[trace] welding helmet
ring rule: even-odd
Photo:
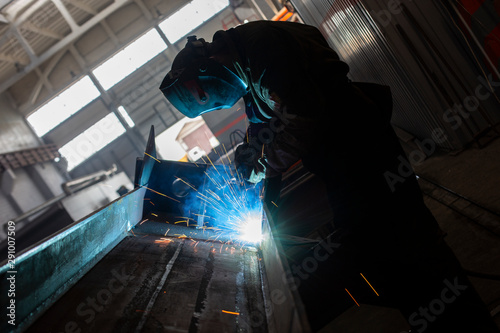
[[[209,57],[207,43],[202,39],[197,39],[196,36],[190,36],[185,48],[181,50],[174,60],[171,70],[165,77],[161,84],[160,89],[164,95],[181,113],[190,118],[194,118],[204,113],[219,109],[228,108],[232,107],[237,101],[247,93],[247,86],[241,79],[226,67]]]

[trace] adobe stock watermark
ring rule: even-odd
[[[300,265],[294,264],[291,267],[291,272],[284,273],[282,277],[283,281],[288,283],[295,287],[291,290],[293,291],[299,288],[301,282],[307,280],[310,274],[314,273],[318,269],[319,263],[326,261],[334,253],[335,249],[338,249],[341,245],[340,243],[336,243],[332,242],[331,238],[327,238],[326,240],[322,241],[316,246],[314,248],[312,257],[311,255],[303,259]],[[276,296],[277,296],[279,300],[281,295],[278,292]]]
[[[455,277],[452,283],[447,279],[443,280],[444,287],[437,298],[431,300],[427,306],[420,306],[417,311],[413,312],[408,319],[409,324],[416,327],[416,332],[421,333],[425,332],[429,325],[429,323],[435,322],[441,314],[443,314],[447,307],[456,301],[458,298],[468,287],[467,285],[461,285],[458,280],[458,277]],[[404,331],[400,333],[408,333],[410,332]],[[412,328],[411,332],[414,332]]]
[[[331,238],[320,241],[315,247],[311,255],[304,258],[299,265],[295,264],[291,267],[292,272],[284,272],[282,276],[282,281],[286,284],[291,285],[291,291],[297,290],[302,282],[306,280],[317,270],[320,263],[326,261],[342,244],[333,242]],[[273,307],[276,305],[283,305],[287,300],[287,296],[284,290],[277,288],[270,291],[270,302],[263,305],[264,311],[258,310],[252,311],[247,318],[241,318],[241,323],[250,327],[261,327],[268,317],[270,319],[274,312]]]
[[[124,289],[128,284],[130,279],[130,275],[125,273],[125,269],[124,267],[120,273],[114,269],[110,271],[113,277],[108,282],[107,287],[100,290],[95,294],[95,297],[88,296],[85,300],[78,305],[76,309],[76,313],[85,324],[89,325],[95,318],[97,313],[104,311],[105,306],[110,303],[115,296],[124,290]],[[64,331],[60,333],[79,333],[83,331],[77,321],[68,321],[64,326]]]
[[[442,128],[435,128],[431,134],[431,138],[427,138],[422,140],[415,140],[415,143],[421,148],[411,151],[408,155],[408,159],[404,156],[398,156],[399,164],[397,172],[385,171],[384,177],[392,192],[394,192],[398,183],[402,183],[409,177],[413,177],[413,170],[412,166],[419,166],[427,157],[432,155],[437,149],[439,144],[444,143],[447,139],[445,132]],[[478,110],[481,104],[496,93],[496,88],[500,87],[500,81],[495,81],[491,73],[485,77],[481,76],[476,77],[479,83],[474,90],[474,94],[466,96],[461,103],[455,103],[453,107],[448,109],[444,112],[442,117],[444,121],[450,125],[452,130],[457,131],[464,123],[464,119],[468,119],[473,113]]]
[[[414,0],[389,0],[386,5],[386,9],[382,9],[377,11],[373,10],[370,11],[371,16],[383,27],[385,27],[390,24],[391,20],[392,20],[393,16],[401,14],[403,10],[400,3],[411,2]]]
[[[110,113],[109,115],[100,120],[93,126],[88,129],[74,139],[74,144],[68,144],[60,148],[61,153],[67,160],[69,165],[77,165],[82,161],[94,154],[97,151],[104,146],[104,143],[108,143],[110,135],[117,133],[118,126],[122,126],[116,116],[114,117],[114,113]],[[122,131],[125,131],[124,127]]]
[[[7,264],[9,269],[6,273],[6,279],[8,282],[7,296],[9,300],[8,302],[7,311],[8,324],[14,326],[16,325],[16,278],[17,274],[16,265],[16,227],[14,221],[8,221],[7,228],[8,262]]]
[[[431,138],[427,138],[422,140],[415,139],[415,143],[421,148],[412,151],[408,154],[408,158],[402,155],[398,157],[399,164],[398,166],[397,173],[390,171],[385,171],[384,177],[392,192],[396,191],[396,186],[401,183],[404,183],[408,177],[412,177],[414,174],[413,166],[419,166],[427,157],[432,155],[436,151],[439,144],[443,143],[448,139],[443,129],[437,128],[431,132]]]
[[[453,107],[445,111],[443,115],[443,120],[451,125],[451,129],[455,130],[459,129],[463,123],[463,119],[468,119],[473,112],[477,111],[480,106],[480,103],[485,101],[491,97],[495,92],[496,88],[500,87],[500,81],[495,81],[491,72],[486,77],[478,76],[477,79],[478,83],[474,90],[474,94],[466,96],[461,103],[455,103]]]

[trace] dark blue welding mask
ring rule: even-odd
[[[170,72],[166,75],[161,84],[160,89],[164,95],[176,109],[189,118],[194,118],[204,113],[219,109],[228,108],[232,107],[235,103],[247,93],[247,86],[240,78],[227,68],[213,59],[209,58],[206,42],[202,39],[197,40],[195,36],[189,36],[187,45],[175,58]]]

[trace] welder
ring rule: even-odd
[[[452,332],[456,330],[472,332],[498,332],[485,306],[464,273],[457,259],[444,241],[444,236],[435,219],[425,205],[414,172],[406,170],[409,163],[391,125],[392,99],[390,88],[379,84],[354,82],[348,79],[349,67],[328,44],[319,30],[313,26],[289,22],[256,21],[215,33],[212,42],[190,36],[184,49],[179,52],[160,87],[166,98],[184,115],[193,118],[210,111],[232,107],[240,98],[244,100],[249,121],[248,142],[238,148],[236,159],[241,167],[246,166],[248,181],[253,182],[275,179],[301,159],[306,169],[322,179],[326,187],[333,213],[336,230],[334,241],[341,244],[309,277],[307,282],[299,286],[313,330],[318,330],[345,310],[349,305],[344,301],[346,289],[359,287],[352,284],[362,272],[377,289],[378,297],[360,296],[362,302],[391,306],[399,309],[415,332]],[[435,307],[443,292],[450,285],[460,292],[450,303],[441,302],[444,307],[427,317],[420,314],[421,307]]]

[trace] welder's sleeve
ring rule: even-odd
[[[270,128],[275,130],[273,134],[273,140],[265,145],[264,152],[266,167],[266,177],[274,177],[286,171],[303,157],[307,155],[317,137],[316,128],[318,127],[316,121],[296,115],[289,115],[284,117],[279,125],[275,126],[270,126]]]
[[[238,45],[246,59],[245,63],[249,69],[247,76],[253,96],[256,101],[265,103],[272,109],[269,130],[273,140],[265,144],[266,177],[271,177],[284,172],[309,152],[318,138],[317,129],[320,123],[332,118],[336,102],[328,92],[334,91],[336,86],[347,82],[346,76],[350,68],[328,45],[326,41],[317,28],[299,24],[250,23],[236,28],[242,40]],[[279,118],[279,124],[273,123],[275,117]]]

